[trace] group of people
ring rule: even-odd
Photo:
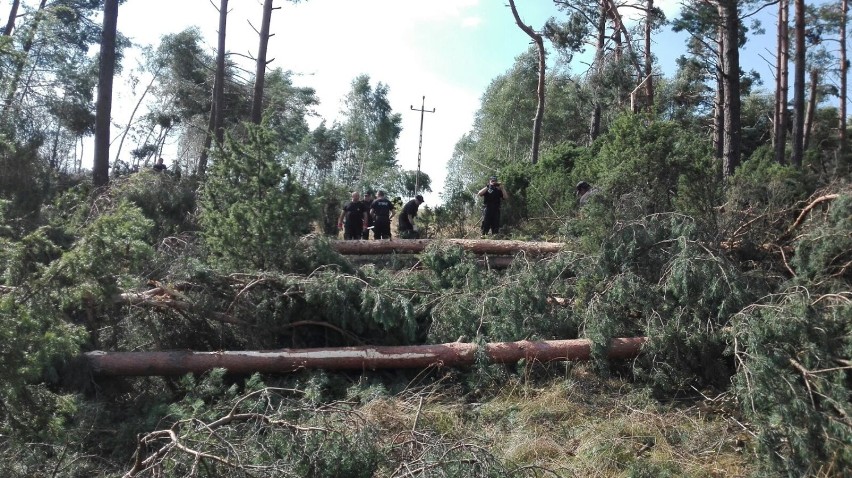
[[[345,203],[338,221],[338,229],[343,229],[345,240],[368,240],[372,229],[374,239],[391,239],[391,220],[395,213],[395,204],[387,198],[385,192],[380,190],[373,199],[372,191],[366,191],[362,200],[359,191],[351,192],[351,200]],[[404,205],[398,218],[398,233],[401,238],[409,239],[419,237],[419,232],[415,220],[419,207],[424,201],[423,196],[418,194],[414,198]]]
[[[373,239],[391,239],[390,226],[395,210],[393,202],[386,198],[384,191],[378,191],[374,200],[371,191],[365,192],[364,200],[361,200],[359,191],[351,192],[351,200],[345,204],[338,220],[338,229],[343,229],[345,240],[369,239],[369,231],[373,229]],[[483,237],[490,233],[495,235],[499,233],[500,225],[500,210],[503,201],[509,198],[508,193],[496,176],[491,176],[486,186],[477,192],[477,196],[483,197],[483,210],[481,226],[481,233]],[[398,219],[398,231],[400,238],[407,239],[420,237],[415,221],[419,207],[424,201],[422,195],[418,195],[404,205]],[[585,181],[580,181],[575,188],[575,193],[581,206],[586,204],[598,191]]]

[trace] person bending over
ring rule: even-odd
[[[423,196],[418,194],[415,198],[411,200],[403,206],[401,213],[399,216],[398,227],[399,237],[405,239],[415,239],[419,237],[419,232],[415,223],[415,218],[418,212],[419,205],[424,202]]]

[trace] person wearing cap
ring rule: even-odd
[[[590,184],[585,181],[581,181],[576,184],[575,190],[575,195],[577,196],[580,207],[584,205],[598,192],[598,188],[593,188]]]
[[[373,219],[373,235],[374,239],[391,239],[391,218],[394,213],[394,203],[385,197],[384,191],[379,190],[376,198],[372,203],[369,214]]]
[[[500,226],[500,209],[502,201],[508,198],[508,194],[499,182],[496,176],[491,176],[487,185],[476,194],[483,198],[483,213],[481,229],[482,236],[487,235],[489,231],[494,234],[498,234]]]
[[[373,200],[373,190],[366,190],[364,196],[363,203],[366,211],[368,211],[367,217],[367,221],[362,233],[361,239],[368,240],[369,236],[370,228],[374,226],[373,217],[369,213]],[[374,236],[375,238],[375,231]]]
[[[414,220],[418,212],[419,205],[424,202],[422,195],[418,195],[403,206],[398,222],[398,235],[404,239],[418,238],[418,230],[415,224]]]
[[[356,191],[351,193],[351,200],[344,205],[338,221],[338,228],[344,230],[344,239],[349,240],[356,240],[361,239],[362,232],[367,226],[367,210],[360,198],[360,193]]]

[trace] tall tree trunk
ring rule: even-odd
[[[546,63],[546,52],[544,48],[543,39],[542,35],[535,32],[530,26],[523,23],[517,11],[514,0],[509,0],[510,7],[517,25],[532,39],[536,46],[538,54],[538,71],[537,94],[537,107],[534,119],[532,144],[531,149],[531,160],[532,164],[536,164],[538,160],[541,130],[542,123],[545,105],[545,85]]]
[[[652,72],[653,64],[651,50],[652,16],[654,5],[653,0],[647,0],[646,7],[645,36],[645,50],[644,54],[645,64],[645,91],[646,95],[647,109],[651,112],[654,102],[654,86]]]
[[[600,0],[600,8],[596,28],[596,45],[594,61],[592,68],[602,72],[605,50],[605,35],[608,4],[606,0]],[[602,109],[598,96],[598,88],[593,83],[592,87],[595,95],[592,114],[590,119],[589,134],[589,146],[593,143],[600,134],[600,129]]]
[[[274,0],[264,0],[263,13],[260,33],[259,31],[259,44],[256,67],[256,73],[251,114],[251,122],[255,124],[260,124],[262,118],[263,96],[267,58],[268,41],[271,36],[269,33]]]
[[[797,168],[801,168],[803,159],[804,145],[805,99],[805,80],[806,58],[805,35],[805,0],[794,0],[795,16],[794,36],[795,42],[794,81],[793,118],[791,164]]]
[[[16,17],[17,19],[17,12],[20,4],[20,0],[14,0],[11,7],[9,17],[6,25],[3,31],[2,36],[10,36],[14,28]]]
[[[713,146],[714,158],[721,164],[723,160],[723,149],[725,134],[724,130],[725,126],[724,120],[725,116],[725,92],[726,84],[724,80],[725,62],[724,53],[726,42],[724,25],[720,23],[717,27],[717,63],[715,71],[716,87],[714,98],[713,125]],[[721,20],[723,11],[719,5],[719,14]]]
[[[223,122],[224,85],[225,67],[225,46],[228,6],[228,0],[220,0],[219,13],[219,24],[217,50],[217,57],[209,122],[204,144],[198,166],[198,175],[202,177],[205,175],[209,151],[213,138],[215,137],[217,147],[221,146],[224,137]]]
[[[118,0],[106,0],[104,4],[104,19],[99,61],[99,70],[94,147],[93,182],[96,187],[104,186],[108,183],[109,161],[109,150],[113,80],[115,69],[115,54],[118,8]]]
[[[789,0],[780,0],[778,14],[776,82],[774,123],[774,139],[775,161],[781,164],[786,164],[786,143],[788,116],[787,112],[789,65]]]
[[[846,123],[847,105],[847,76],[849,67],[846,50],[846,38],[848,11],[848,0],[841,0],[840,45],[840,74],[839,113],[837,158],[836,171],[836,175],[839,177],[845,174],[848,170]]]
[[[724,128],[723,151],[723,174],[726,178],[731,176],[740,163],[741,121],[740,76],[738,40],[740,22],[738,12],[738,0],[724,0],[720,3],[723,7],[723,18],[725,27],[723,80],[725,84],[724,93]]]
[[[26,63],[41,21],[44,15],[43,14],[47,0],[41,0],[33,19],[32,25],[27,29],[25,38],[22,45],[22,53],[14,62],[14,71],[7,90],[4,105],[4,113],[8,114],[13,102]]]
[[[214,84],[215,120],[214,135],[218,146],[222,145],[224,137],[224,101],[225,63],[226,33],[228,0],[221,0],[220,5],[219,25],[217,51],[216,76],[216,80]]]
[[[817,91],[819,79],[819,73],[818,69],[814,68],[810,72],[810,82],[809,97],[806,109],[804,128],[803,151],[807,151],[809,147],[809,143],[812,130],[814,117],[816,109],[817,97]]]
[[[640,82],[643,75],[642,67],[639,63],[639,56],[635,54],[630,34],[623,22],[615,0],[607,0],[609,3],[609,8],[611,16],[613,20],[616,33],[616,38],[620,38],[623,33],[624,40],[623,45],[625,44],[630,55],[630,61],[637,75],[637,83]],[[618,41],[619,45],[622,45],[622,41]]]

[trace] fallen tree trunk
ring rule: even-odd
[[[460,246],[466,250],[478,254],[513,255],[519,252],[524,252],[530,254],[544,254],[560,252],[566,244],[547,242],[533,242],[506,240],[468,239],[443,239],[439,240],[425,239],[393,239],[391,240],[356,240],[332,241],[332,247],[338,252],[345,255],[404,253],[418,253],[424,251],[431,243],[437,243]]]
[[[123,376],[181,375],[189,373],[199,373],[222,367],[232,373],[247,374],[258,372],[267,373],[284,373],[304,369],[348,370],[370,370],[388,368],[423,368],[436,366],[467,366],[475,363],[478,346],[472,343],[455,343],[434,345],[406,346],[377,346],[249,351],[196,352],[190,351],[132,352],[89,352],[84,355],[96,375]],[[591,341],[586,339],[572,340],[526,341],[485,344],[485,354],[491,361],[499,363],[513,363],[523,359],[542,362],[561,360],[588,360],[591,355]],[[637,356],[646,339],[645,337],[612,339],[607,356],[614,359],[629,359]]]

